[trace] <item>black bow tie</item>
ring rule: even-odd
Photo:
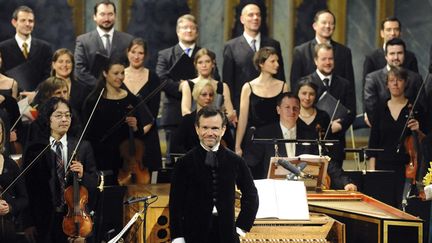
[[[212,151],[207,151],[206,157],[205,159],[205,163],[206,165],[211,167],[213,168],[218,166],[218,162],[217,160],[216,153]]]

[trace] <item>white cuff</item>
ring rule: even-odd
[[[174,243],[186,243],[184,237],[178,237],[180,238],[176,238],[171,242]]]
[[[244,237],[246,236],[246,231],[245,231],[238,227],[236,227],[236,231],[239,236]]]

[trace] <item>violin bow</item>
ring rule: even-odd
[[[104,91],[105,91],[105,86],[100,92],[100,93],[93,108],[91,113],[90,114],[89,118],[88,118],[84,128],[83,129],[75,147],[67,164],[66,168],[69,169],[70,166],[72,161],[75,157],[77,153],[78,148],[88,127],[91,120],[93,116],[97,106],[101,98]]]
[[[144,98],[139,102],[138,102],[136,106],[134,107],[128,112],[116,123],[109,129],[107,131],[100,141],[105,141],[108,137],[112,135],[114,131],[120,127],[123,123],[126,118],[127,117],[133,114],[138,108],[140,106],[145,103],[159,92],[165,87],[168,82],[168,80],[164,80],[158,87],[151,92]]]
[[[428,73],[426,77],[424,83],[423,81],[416,95],[416,97],[409,112],[408,117],[405,123],[399,138],[399,142],[397,146],[396,152],[399,153],[400,149],[402,145],[402,141],[404,136],[404,134],[407,128],[408,123],[411,117],[413,117],[414,109],[418,102],[419,98],[427,80],[429,79],[430,73]]]
[[[340,103],[340,100],[337,100],[337,102],[331,118],[325,133],[323,140],[325,140],[328,134],[331,127],[333,121],[336,114],[337,109]]]

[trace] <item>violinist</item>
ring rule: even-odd
[[[423,115],[420,106],[415,106],[413,112],[414,117],[409,117],[410,109],[412,109],[412,101],[407,98],[404,93],[408,74],[403,68],[391,66],[387,75],[386,84],[391,96],[385,103],[380,105],[378,110],[374,113],[375,115],[374,120],[375,122],[371,129],[369,140],[369,148],[383,148],[385,152],[377,153],[369,152],[369,161],[370,169],[385,170],[391,170],[395,171],[394,192],[395,197],[393,201],[392,206],[401,208],[401,203],[405,178],[405,166],[411,160],[404,145],[404,140],[413,133],[417,133],[419,138],[425,136],[420,128]],[[400,141],[401,134],[407,121],[408,120],[406,132],[402,136],[403,140]],[[400,148],[398,153],[398,146]]]
[[[87,188],[89,192],[95,190],[97,183],[97,177],[93,152],[89,143],[84,141],[79,145],[77,155],[68,166],[72,152],[75,148],[78,141],[74,115],[71,112],[71,108],[68,102],[62,98],[54,97],[50,99],[40,108],[38,118],[33,122],[38,123],[39,130],[41,130],[40,137],[28,144],[24,154],[24,166],[27,167],[38,155],[42,153],[41,157],[34,163],[25,176],[26,186],[29,193],[29,206],[24,216],[24,224],[26,236],[29,242],[58,243],[67,242],[67,236],[63,233],[62,226],[62,222],[67,210],[64,198],[64,190],[71,184],[72,172],[76,172],[78,178],[79,184]]]
[[[0,194],[4,194],[0,198],[0,242],[12,242],[14,239],[14,229],[9,227],[10,231],[3,227],[8,227],[13,225],[15,220],[18,215],[28,204],[28,199],[25,185],[23,180],[19,180],[6,191],[4,191],[20,173],[20,170],[16,162],[7,156],[4,156],[5,143],[7,143],[5,126],[4,122],[0,118],[0,190]]]
[[[115,179],[105,178],[105,184],[117,185],[116,179],[120,169],[123,165],[124,160],[122,159],[120,151],[120,144],[130,138],[130,132],[137,139],[142,141],[142,137],[146,126],[154,121],[145,104],[138,107],[132,114],[128,114],[138,104],[139,100],[135,95],[122,88],[124,77],[125,79],[125,66],[119,60],[114,59],[109,61],[103,69],[102,74],[97,85],[84,102],[83,111],[83,119],[84,125],[87,120],[100,94],[103,90],[102,96],[93,115],[88,127],[87,138],[91,143],[95,153],[98,170],[112,170]]]

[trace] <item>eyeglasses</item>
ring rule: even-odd
[[[53,113],[52,116],[53,117],[58,120],[61,120],[63,117],[69,120],[70,118],[71,120],[72,114],[70,113]]]
[[[189,30],[193,31],[197,30],[196,26],[191,26],[185,25],[187,26],[179,26],[179,29],[184,30]]]

